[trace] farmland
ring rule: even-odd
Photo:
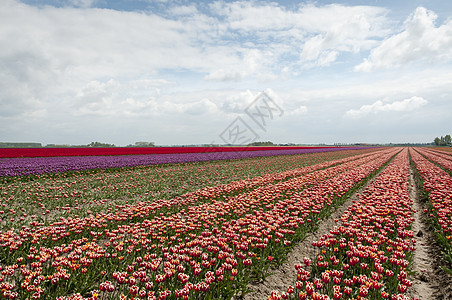
[[[215,151],[143,154],[98,153],[94,156],[33,155],[0,159],[0,291],[0,299],[364,299],[423,299],[426,295],[418,286],[417,258],[420,238],[413,228],[424,222],[424,236],[430,234],[432,246],[428,250],[437,252],[437,271],[429,275],[430,282],[439,278],[448,284],[452,258],[452,178],[452,154],[438,148],[391,148],[351,148],[275,149]],[[289,261],[292,265],[277,287],[272,277]],[[428,287],[435,298],[451,295],[448,289],[441,291],[430,283]],[[297,248],[314,236],[303,255],[295,259]],[[419,213],[427,216],[420,221]]]

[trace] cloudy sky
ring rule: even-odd
[[[435,0],[431,1],[318,1],[314,2],[284,1],[223,1],[143,0],[2,0],[0,12],[0,141],[69,144],[86,144],[96,141],[125,145],[140,141],[152,141],[159,145],[182,144],[225,143],[243,133],[256,140],[282,143],[431,142],[436,136],[452,134],[452,1]],[[236,144],[247,139],[234,139]]]

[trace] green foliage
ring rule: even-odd
[[[42,144],[41,143],[37,143],[29,142],[30,143],[24,142],[0,142],[0,148],[41,148],[42,146]]]
[[[435,145],[438,146],[451,146],[452,144],[452,140],[451,135],[447,134],[449,135],[443,136],[441,136],[441,138],[436,137],[434,140]]]
[[[247,145],[249,146],[276,146],[273,142],[269,141],[265,141],[267,142],[254,142]]]
[[[95,141],[97,142],[92,142],[86,146],[90,147],[115,147],[115,145],[113,144],[103,143],[99,142]]]
[[[150,142],[140,141],[139,142],[135,142],[134,146],[133,144],[132,146],[131,144],[126,147],[155,147],[155,143],[154,142]]]

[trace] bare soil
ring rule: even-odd
[[[446,263],[442,260],[441,247],[435,242],[435,238],[431,228],[428,222],[428,214],[424,212],[425,204],[421,198],[419,192],[419,188],[414,178],[414,171],[411,169],[410,180],[410,196],[413,200],[413,207],[416,211],[414,215],[414,222],[412,228],[416,242],[416,249],[414,253],[412,269],[415,273],[408,278],[414,283],[408,290],[407,295],[413,299],[436,299],[441,300],[452,299],[452,277],[440,268]]]

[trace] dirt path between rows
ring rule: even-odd
[[[434,258],[431,254],[432,252],[431,245],[434,240],[425,219],[425,214],[423,210],[423,205],[420,200],[417,184],[415,182],[413,170],[410,170],[410,197],[413,201],[413,207],[416,211],[414,215],[414,222],[412,228],[416,241],[416,249],[414,253],[413,264],[412,269],[417,273],[410,278],[413,282],[413,286],[409,289],[408,294],[411,298],[415,297],[419,299],[435,299],[434,295],[438,289],[438,286],[435,279],[435,275],[433,270]]]
[[[452,277],[444,272],[440,267],[442,265],[441,248],[437,244],[433,233],[428,222],[428,216],[424,211],[425,207],[425,203],[423,203],[419,193],[419,188],[414,178],[414,170],[410,169],[410,196],[413,201],[413,207],[416,211],[414,215],[414,222],[412,228],[416,242],[416,249],[414,253],[412,270],[416,273],[408,278],[414,283],[408,290],[407,295],[412,299],[436,299],[441,300],[452,299]]]
[[[284,292],[289,285],[294,285],[297,277],[297,272],[294,267],[295,264],[302,263],[304,257],[308,257],[312,259],[315,255],[315,249],[312,245],[312,242],[319,240],[322,235],[327,234],[337,223],[333,220],[339,219],[353,202],[358,200],[358,194],[364,191],[367,187],[380,174],[378,173],[370,180],[356,191],[339,207],[326,219],[321,222],[318,229],[314,232],[307,236],[305,240],[294,247],[292,251],[288,254],[286,262],[278,268],[269,270],[272,275],[267,277],[263,282],[257,283],[252,283],[247,287],[254,291],[242,297],[237,296],[235,300],[266,300],[272,291]]]
[[[413,207],[416,211],[414,215],[414,221],[412,229],[414,233],[417,247],[414,253],[412,269],[415,273],[408,278],[414,283],[408,290],[407,295],[412,299],[434,299],[441,300],[452,299],[452,276],[446,273],[440,268],[442,264],[441,253],[441,248],[436,244],[435,239],[427,220],[428,216],[424,211],[425,205],[421,200],[419,194],[419,189],[414,178],[414,170],[410,169],[410,196],[413,200]],[[288,254],[287,261],[280,268],[269,270],[273,274],[267,277],[263,282],[250,284],[248,287],[254,291],[242,297],[238,296],[234,298],[237,300],[266,300],[272,291],[283,292],[289,285],[293,285],[297,275],[294,265],[302,262],[305,256],[311,258],[315,257],[315,250],[311,242],[318,240],[323,235],[328,233],[336,224],[335,219],[339,219],[352,203],[358,199],[358,194],[362,192],[377,178],[379,173],[363,186],[350,196],[344,204],[339,207],[326,219],[321,222],[318,229],[307,237],[304,241],[295,246],[291,253]]]

